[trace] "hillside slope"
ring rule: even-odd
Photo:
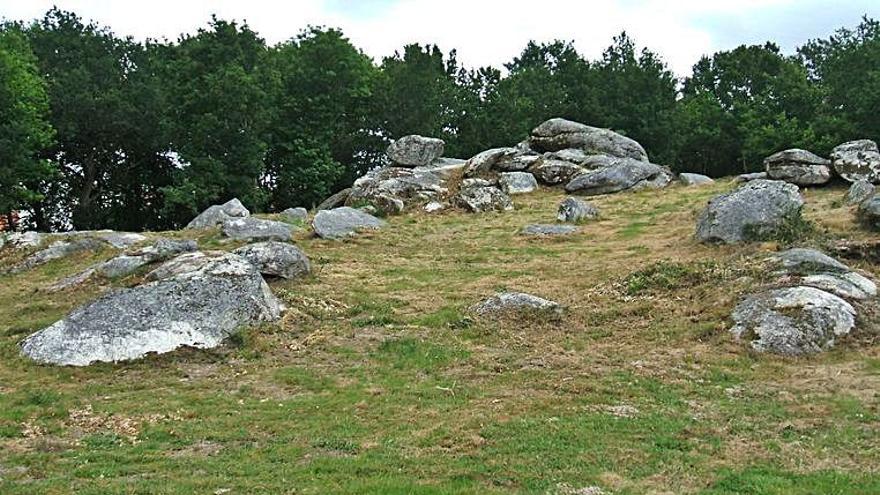
[[[547,190],[514,197],[516,211],[475,215],[456,211],[390,217],[388,228],[342,243],[301,236],[296,240],[314,264],[314,274],[303,281],[273,283],[273,290],[290,308],[280,323],[245,331],[226,347],[209,351],[188,350],[126,364],[68,368],[38,366],[20,357],[17,342],[109,288],[95,284],[51,295],[44,288],[110,255],[75,256],[0,279],[0,493],[315,493],[707,493],[879,493],[880,353],[871,323],[829,352],[800,360],[755,354],[729,337],[727,319],[735,303],[763,277],[761,261],[777,245],[704,246],[693,239],[695,217],[708,198],[734,187],[726,180],[709,186],[655,190],[596,197],[602,216],[572,236],[544,240],[517,235],[523,224],[553,222],[562,192]],[[820,227],[808,244],[873,237],[856,226],[851,210],[842,205],[843,187],[803,191],[807,216]],[[558,301],[569,308],[561,318],[474,319],[466,308],[500,289],[520,290]],[[208,232],[199,241],[203,248],[233,249]],[[878,266],[851,261],[852,265],[878,277]],[[136,284],[136,276],[112,282],[120,287]]]

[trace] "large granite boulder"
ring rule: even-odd
[[[556,302],[526,293],[516,292],[501,292],[471,307],[469,311],[482,316],[503,314],[509,312],[521,312],[560,315],[563,311],[562,306]]]
[[[880,196],[875,195],[864,201],[859,204],[856,215],[860,222],[865,226],[873,230],[880,230]]]
[[[235,198],[221,205],[212,205],[192,220],[185,228],[188,229],[199,229],[212,228],[221,225],[228,220],[249,217],[250,213],[238,199]]]
[[[693,173],[681,173],[678,177],[679,182],[685,186],[697,186],[706,185],[714,183],[713,179],[705,175]]]
[[[768,178],[775,180],[780,180],[801,186],[820,185],[831,181],[831,162],[803,149],[788,149],[774,154],[766,158],[764,162]]]
[[[461,189],[454,199],[454,203],[470,212],[477,213],[492,211],[505,211],[513,209],[513,204],[509,196],[496,186],[488,184],[478,183],[472,184],[463,184]]]
[[[535,150],[552,152],[567,149],[579,149],[591,154],[633,159],[647,162],[648,158],[644,148],[634,140],[609,130],[598,128],[559,118],[555,118],[544,122],[533,130],[529,142],[530,147]]]
[[[569,161],[544,157],[542,157],[535,162],[529,170],[536,178],[540,182],[547,185],[555,185],[566,184],[576,177],[587,172],[587,169],[581,165]]]
[[[844,143],[834,148],[831,155],[833,168],[841,177],[850,182],[862,180],[876,184],[880,181],[880,152],[876,142],[866,139]]]
[[[789,222],[800,219],[803,200],[796,185],[780,181],[756,180],[743,185],[735,191],[717,196],[709,201],[707,206],[700,216],[697,223],[696,236],[701,242],[738,243],[765,239],[774,235]]]
[[[504,172],[500,174],[498,181],[500,188],[508,195],[529,193],[535,191],[538,187],[536,179],[531,173],[525,172]]]
[[[378,230],[384,226],[385,222],[369,214],[357,209],[349,207],[340,207],[330,210],[323,210],[318,212],[313,219],[312,224],[315,234],[321,238],[339,240],[354,236],[361,231],[372,230]]]
[[[253,264],[263,275],[288,279],[298,278],[309,274],[311,270],[309,259],[297,246],[283,242],[271,241],[252,244],[236,249],[234,253],[244,258]]]
[[[463,159],[439,158],[429,165],[411,168],[397,167],[385,167],[372,170],[354,182],[351,192],[344,203],[349,206],[368,204],[387,215],[399,213],[408,207],[420,206],[430,201],[438,199],[448,194],[451,184],[465,166]]]
[[[289,241],[293,233],[296,228],[287,223],[283,222],[262,219],[253,217],[247,217],[227,220],[222,225],[222,234],[226,237],[236,240],[257,241],[271,240],[282,241]]]
[[[849,333],[855,326],[856,311],[850,304],[840,297],[814,287],[796,286],[764,291],[747,297],[737,305],[732,315],[735,324],[731,331],[737,339],[748,341],[754,350],[794,356],[817,353],[832,347],[837,339]]]
[[[22,354],[36,361],[47,364],[84,366],[97,362],[116,362],[141,358],[152,353],[163,354],[182,347],[213,348],[241,328],[280,318],[282,307],[254,266],[246,260],[234,254],[227,254],[213,259],[198,269],[129,289],[117,290],[75,310],[62,320],[26,338],[21,344]]]
[[[858,180],[853,182],[848,191],[845,199],[846,205],[857,205],[874,196],[876,188],[873,184],[864,180]]]
[[[445,143],[440,139],[427,137],[416,135],[407,135],[393,142],[387,149],[386,153],[394,165],[405,167],[427,166],[443,155]]]
[[[574,223],[578,223],[598,218],[600,211],[593,205],[578,198],[568,197],[559,204],[558,211],[557,220],[561,222]]]
[[[598,195],[618,192],[630,189],[640,189],[646,187],[658,188],[667,186],[672,181],[672,174],[665,168],[648,162],[625,158],[618,158],[611,165],[593,171],[589,171],[577,176],[566,184],[565,189],[568,193],[584,195]]]

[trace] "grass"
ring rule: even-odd
[[[316,274],[298,282],[273,281],[274,292],[291,308],[280,323],[248,329],[224,347],[208,351],[187,350],[130,363],[77,369],[37,366],[19,357],[17,342],[113,286],[129,286],[137,280],[96,281],[76,290],[51,295],[43,290],[53,282],[113,254],[108,252],[55,261],[28,273],[0,278],[0,494],[208,493],[561,494],[596,485],[608,493],[760,494],[879,493],[880,350],[859,337],[843,341],[834,351],[804,360],[757,355],[729,339],[727,317],[740,296],[762,278],[760,261],[782,241],[736,247],[698,245],[693,239],[695,217],[708,198],[733,186],[723,181],[710,186],[629,193],[594,198],[603,216],[563,239],[534,239],[516,235],[523,224],[553,222],[562,194],[551,190],[515,197],[516,212],[471,215],[459,212],[391,217],[387,228],[341,244],[297,235],[297,242],[312,260]],[[845,188],[805,190],[805,216],[822,234],[801,242],[821,244],[842,237],[870,239],[839,200]],[[569,307],[561,318],[485,319],[471,317],[466,308],[501,289],[520,290],[555,300]],[[219,249],[234,248],[210,232],[199,233],[201,245]],[[877,276],[876,266],[856,261],[855,266]],[[6,251],[0,264],[17,261]]]

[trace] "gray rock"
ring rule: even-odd
[[[149,273],[145,277],[145,281],[157,281],[199,270],[218,258],[223,256],[226,253],[219,251],[213,251],[205,252],[197,251],[179,255],[163,263]]]
[[[543,184],[552,185],[564,184],[569,182],[574,178],[588,171],[580,165],[567,161],[545,158],[541,158],[530,168],[530,172]]]
[[[93,231],[72,231],[59,233],[55,235],[67,238],[80,238],[89,237],[103,241],[118,249],[126,249],[134,245],[147,240],[147,237],[139,233],[125,232],[120,232],[109,230],[95,230]]]
[[[95,252],[107,247],[107,244],[102,241],[91,238],[80,238],[82,239],[64,240],[55,241],[47,247],[29,256],[19,263],[13,266],[6,271],[9,273],[17,273],[37,267],[51,261],[67,257],[74,254],[88,251]]]
[[[521,194],[533,192],[537,189],[537,182],[535,178],[531,173],[523,172],[505,172],[500,174],[498,182],[502,190],[508,194]]]
[[[820,273],[804,277],[800,282],[803,285],[817,288],[834,294],[840,297],[847,299],[863,300],[875,297],[877,293],[877,288],[875,283],[867,278],[855,272],[847,272],[843,273],[835,272]]]
[[[297,207],[295,208],[289,208],[282,211],[279,215],[282,220],[288,222],[304,222],[308,220],[308,212],[305,208],[301,207]]]
[[[689,186],[697,186],[711,184],[715,182],[714,180],[707,176],[701,174],[691,173],[681,173],[678,177],[679,181],[682,185]]]
[[[323,210],[317,213],[312,223],[315,233],[321,238],[339,240],[354,236],[360,231],[369,230],[378,230],[384,226],[385,222],[365,212],[349,207],[340,207],[330,210]]]
[[[408,167],[427,166],[443,155],[444,147],[445,144],[443,140],[435,138],[425,137],[417,135],[409,135],[401,138],[392,143],[387,149],[386,153],[393,163],[399,166]]]
[[[199,229],[212,228],[221,225],[228,220],[238,218],[245,218],[250,216],[250,213],[238,199],[235,198],[221,205],[214,205],[208,208],[191,221],[184,229]]]
[[[629,159],[616,159],[613,165],[593,171],[587,172],[575,177],[565,187],[566,192],[587,195],[598,195],[619,192],[624,190],[648,187],[657,188],[666,186],[671,180],[671,174],[663,167],[644,161]]]
[[[59,281],[47,287],[47,292],[57,292],[81,285],[88,281],[94,275],[96,271],[95,267],[90,267],[83,271],[68,277],[66,277]]]
[[[549,160],[559,160],[568,162],[574,164],[580,165],[587,161],[592,157],[598,155],[592,155],[580,149],[563,149],[561,150],[544,153],[543,158]]]
[[[521,235],[538,236],[559,236],[570,235],[577,232],[577,227],[570,225],[548,224],[532,224],[524,227],[521,231]]]
[[[800,218],[803,201],[796,185],[780,181],[756,180],[743,185],[735,191],[717,196],[709,201],[708,205],[697,221],[696,237],[702,242],[737,243],[760,240],[772,235],[788,222]]]
[[[873,184],[864,180],[858,180],[853,182],[847,193],[845,201],[847,205],[857,205],[874,196],[876,187]]]
[[[746,182],[750,182],[756,180],[765,180],[769,178],[766,172],[757,172],[755,173],[751,173],[741,174],[735,177],[735,182],[741,183]]]
[[[464,189],[478,187],[484,187],[497,186],[497,180],[491,181],[486,179],[480,178],[468,178],[463,180],[460,184],[460,189]]]
[[[850,182],[862,180],[876,184],[880,181],[880,152],[876,142],[866,139],[844,143],[834,148],[831,155],[832,163],[835,170],[841,177]]]
[[[530,151],[521,150],[523,149],[506,147],[490,149],[477,154],[468,160],[465,165],[465,177],[472,177],[484,175],[493,172],[502,172],[521,171],[525,170],[541,157]]]
[[[557,218],[560,222],[577,223],[598,218],[600,212],[595,206],[587,202],[577,198],[569,197],[562,201],[559,206]]]
[[[515,292],[501,292],[470,308],[471,312],[481,316],[511,312],[528,312],[547,313],[559,315],[563,312],[562,306],[555,302],[525,293]]]
[[[880,196],[872,196],[859,204],[857,211],[857,216],[860,222],[869,228],[875,230],[880,230]]]
[[[735,324],[731,331],[737,339],[749,341],[752,348],[760,352],[771,352],[786,355],[800,355],[816,353],[833,347],[836,339],[849,333],[855,326],[855,310],[849,303],[837,296],[813,287],[798,286],[771,290],[749,296],[739,303],[731,316]]]
[[[45,235],[34,231],[27,231],[25,232],[13,232],[5,236],[6,242],[10,247],[17,249],[26,249],[39,247],[45,239]]]
[[[445,209],[445,205],[439,202],[433,201],[425,205],[424,211],[428,213],[433,213]]]
[[[481,187],[463,187],[455,198],[455,202],[461,207],[471,212],[476,213],[492,211],[505,211],[514,209],[510,197],[499,188],[492,186],[483,186]]]
[[[386,167],[373,170],[355,181],[352,190],[345,203],[349,206],[364,204],[370,204],[386,215],[400,213],[407,207],[420,205],[448,194],[451,181],[456,178],[465,165],[464,161],[455,159],[443,158],[427,166],[411,168],[397,167]]]
[[[346,188],[332,195],[326,199],[315,208],[316,211],[327,210],[333,209],[344,205],[352,191],[352,188]]]
[[[163,354],[182,347],[213,348],[241,328],[279,319],[282,307],[254,266],[237,255],[227,254],[211,261],[200,269],[132,288],[114,291],[74,311],[62,320],[26,338],[21,344],[22,354],[40,363],[62,365],[85,366],[95,362],[114,362],[138,359],[152,353]]]
[[[817,250],[806,248],[793,248],[774,254],[773,259],[778,262],[787,273],[798,275],[806,275],[827,272],[845,273],[852,271],[848,266],[833,258]]]
[[[589,126],[579,123],[559,118],[555,118],[544,122],[532,131],[529,144],[532,149],[551,152],[566,149],[580,149],[590,154],[607,155],[615,157],[626,158],[648,162],[648,157],[642,146],[634,140],[609,130]]]
[[[287,223],[250,217],[226,220],[222,226],[222,234],[230,239],[254,241],[266,240],[289,241],[295,229],[296,228]]]
[[[94,273],[107,278],[120,278],[129,275],[144,266],[150,263],[149,257],[145,256],[120,255],[100,264],[94,269]]]
[[[292,279],[301,277],[310,273],[311,269],[308,257],[297,247],[289,243],[270,241],[243,246],[233,252],[251,262],[263,275]]]
[[[820,185],[831,181],[831,162],[808,151],[796,148],[781,151],[765,158],[764,165],[769,179],[780,180],[801,186]]]
[[[193,252],[197,250],[197,242],[190,240],[177,240],[160,238],[152,245],[141,249],[129,254],[118,256],[94,267],[96,274],[109,278],[120,278],[131,274],[140,268],[149,264],[159,262],[182,253]]]

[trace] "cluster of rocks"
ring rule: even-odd
[[[791,355],[800,355],[816,353],[833,347],[836,340],[850,333],[858,323],[857,304],[876,297],[877,289],[875,283],[839,261],[813,249],[795,248],[776,254],[771,260],[775,270],[776,281],[772,287],[760,290],[743,298],[732,313],[733,326],[731,331],[736,338],[748,342],[755,351]]]
[[[880,152],[876,143],[870,140],[858,140],[841,144],[834,148],[829,160],[806,150],[796,148],[781,151],[764,159],[765,175],[755,174],[747,174],[739,177],[744,181],[765,178],[784,181],[801,186],[814,186],[827,184],[836,176],[853,183],[863,181],[876,184],[880,181]]]

